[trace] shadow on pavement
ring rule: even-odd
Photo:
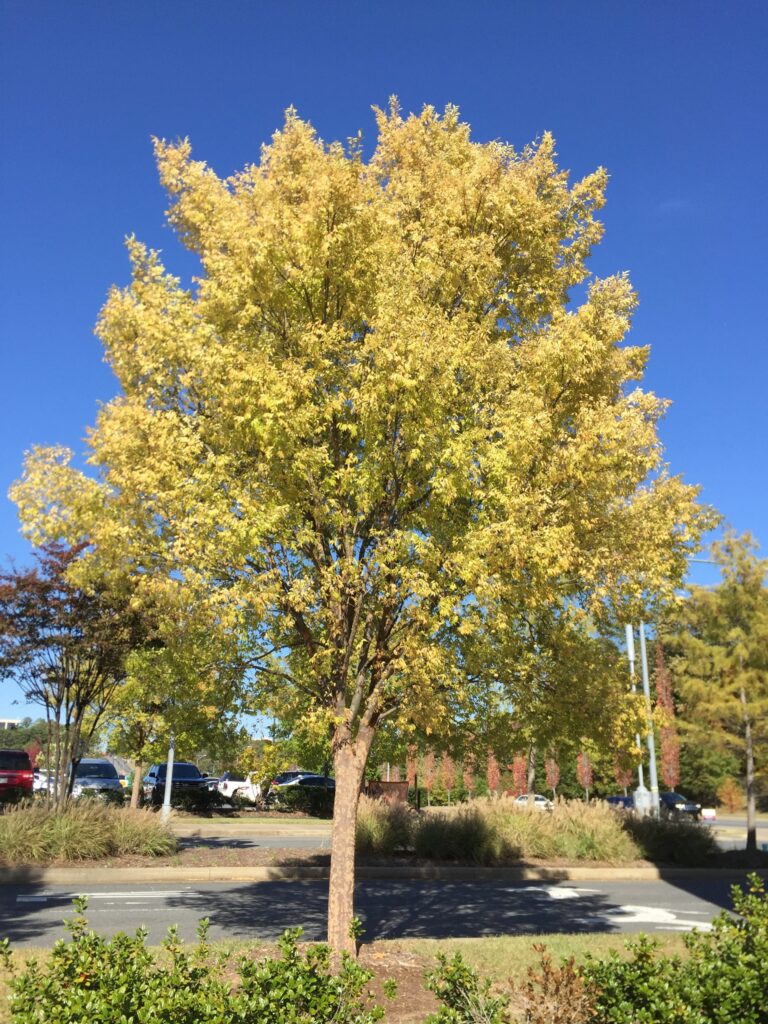
[[[620,908],[601,893],[579,893],[578,898],[559,898],[551,894],[552,886],[539,884],[420,882],[389,883],[361,882],[356,888],[356,912],[363,923],[366,940],[393,938],[418,938],[477,937],[502,934],[535,934],[551,932],[611,932],[619,930],[610,915]],[[326,934],[327,882],[273,882],[266,884],[252,884],[213,893],[204,910],[214,932],[220,930],[230,937],[275,939],[285,928],[302,925],[307,939],[322,940]],[[181,895],[169,900],[169,906],[180,911],[200,910],[200,903]]]

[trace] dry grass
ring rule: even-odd
[[[71,804],[65,811],[57,811],[42,805],[12,807],[0,814],[0,863],[8,865],[83,861],[130,855],[165,856],[176,852],[177,841],[168,828],[152,812],[112,807],[91,801]]]
[[[358,828],[358,854],[387,856],[396,851],[412,851],[421,859],[484,865],[499,865],[534,859],[554,862],[623,864],[644,859],[667,864],[683,864],[691,866],[714,862],[718,855],[717,845],[708,827],[689,821],[641,819],[618,812],[603,802],[587,805],[579,801],[559,801],[552,811],[543,811],[505,799],[483,799],[456,806],[417,813],[400,804],[391,806],[380,801],[362,800]]]

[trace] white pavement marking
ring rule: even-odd
[[[518,894],[522,894],[542,892],[554,899],[576,899],[587,893],[596,893],[600,890],[572,887],[543,886],[535,885],[528,885],[523,887],[508,887],[506,891]]]
[[[654,924],[661,930],[674,930],[687,931],[695,928],[706,931],[711,930],[711,926],[708,922],[686,921],[679,918],[675,912],[661,908],[644,906],[628,905],[623,905],[614,909],[605,911],[599,916],[621,925],[628,924]]]
[[[164,899],[170,897],[190,897],[203,898],[206,894],[190,889],[183,890],[151,891],[87,892],[48,893],[31,895],[19,895],[15,898],[17,903],[34,902],[45,902],[51,900],[71,900],[75,898],[84,896],[90,899],[114,899],[126,900],[137,897],[144,899]]]

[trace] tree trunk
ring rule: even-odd
[[[331,843],[331,860],[328,903],[328,943],[337,957],[346,952],[356,956],[357,946],[352,930],[354,911],[355,851],[357,808],[366,763],[373,735],[373,730],[352,740],[341,741],[334,750],[335,791]]]
[[[755,852],[757,850],[756,831],[755,769],[751,720],[749,716],[746,693],[744,687],[740,686],[740,699],[742,706],[744,729],[746,764],[747,827],[747,842],[746,847],[747,851]]]
[[[135,810],[139,805],[139,799],[141,788],[142,772],[142,768],[141,764],[137,762],[134,768],[134,774],[132,783],[132,787],[130,803],[130,807]]]
[[[536,751],[535,746],[531,745],[529,749],[527,769],[527,784],[528,806],[534,806],[535,786],[535,765]]]

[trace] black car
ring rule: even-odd
[[[701,814],[701,804],[692,801],[677,792],[660,793],[660,805],[662,813],[668,816],[688,815],[696,819],[700,818]]]
[[[172,774],[171,803],[195,805],[205,803],[210,797],[208,786],[208,778],[202,775],[197,766],[188,762],[174,762]],[[167,763],[152,765],[143,780],[142,789],[144,801],[158,807],[163,803],[167,773]]]
[[[605,798],[606,803],[616,808],[623,810],[634,810],[634,799],[632,795],[612,795]]]

